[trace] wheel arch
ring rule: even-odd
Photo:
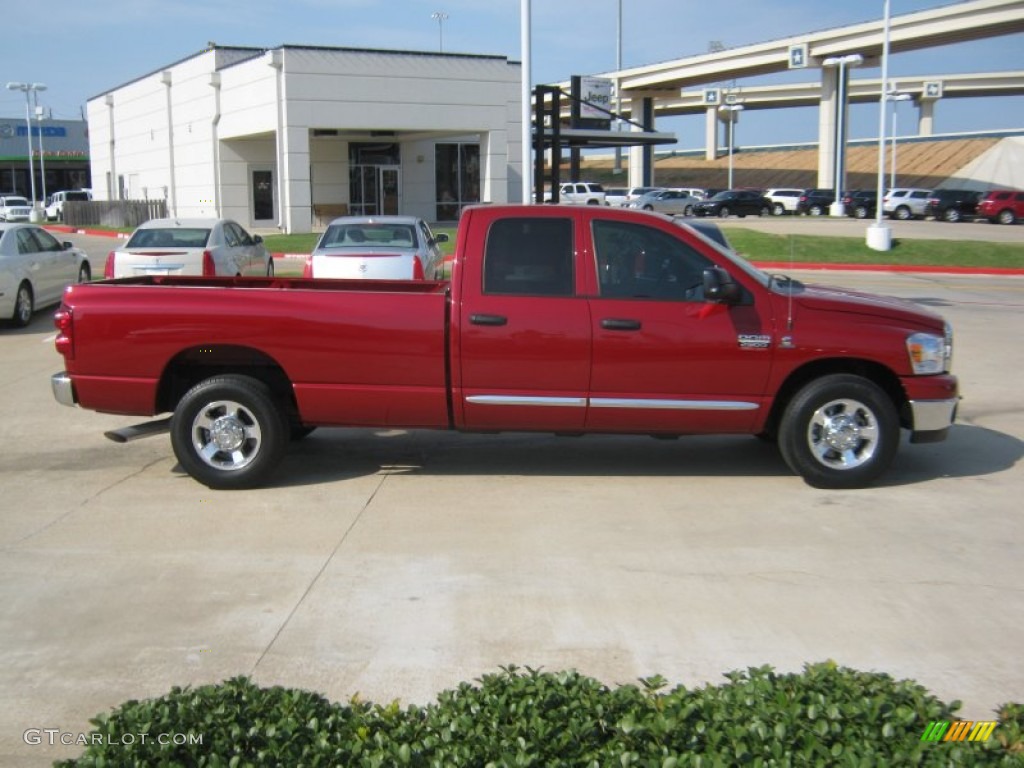
[[[828,375],[839,374],[850,374],[859,376],[874,383],[884,391],[893,403],[898,413],[901,427],[910,429],[911,423],[908,399],[897,375],[890,369],[874,361],[852,358],[836,358],[812,361],[792,371],[780,387],[774,399],[765,427],[765,434],[777,435],[779,424],[788,404],[797,393],[810,382]]]
[[[289,418],[293,419],[297,417],[298,410],[291,381],[283,366],[272,357],[257,349],[240,345],[195,346],[184,350],[170,360],[162,374],[157,389],[157,412],[173,412],[184,395],[196,384],[211,377],[225,375],[245,375],[264,383],[269,387],[274,398],[285,405]]]

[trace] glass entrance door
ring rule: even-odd
[[[269,168],[251,168],[251,206],[254,225],[258,226],[262,225],[271,226],[276,220],[276,216],[273,169]]]
[[[397,215],[400,210],[400,167],[379,167],[380,179],[379,189],[380,193],[379,208],[382,214],[389,215]]]

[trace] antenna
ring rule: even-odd
[[[786,326],[787,332],[791,332],[793,328],[793,299],[794,281],[791,275],[788,281],[787,300],[787,317]],[[790,246],[790,260],[789,271],[792,272],[795,260],[795,236],[790,234],[789,238]]]

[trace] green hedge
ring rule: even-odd
[[[442,694],[428,706],[378,705],[354,699],[341,706],[311,692],[280,687],[260,688],[243,676],[195,689],[174,687],[165,697],[130,702],[93,720],[93,742],[78,759],[54,763],[58,766],[228,766],[338,766],[366,768],[408,766],[437,768],[480,767],[680,768],[690,766],[1024,766],[1024,707],[1012,703],[1001,708],[994,735],[985,742],[922,742],[925,730],[933,721],[955,721],[959,702],[943,703],[914,682],[838,667],[832,662],[806,666],[801,674],[778,674],[770,666],[729,673],[722,685],[668,690],[660,676],[613,688],[573,671],[547,672],[510,666]],[[202,743],[160,743],[156,734],[202,736]]]

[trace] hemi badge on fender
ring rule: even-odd
[[[741,334],[737,336],[738,344],[740,348],[748,348],[765,349],[769,347],[771,343],[771,335],[747,334]]]

